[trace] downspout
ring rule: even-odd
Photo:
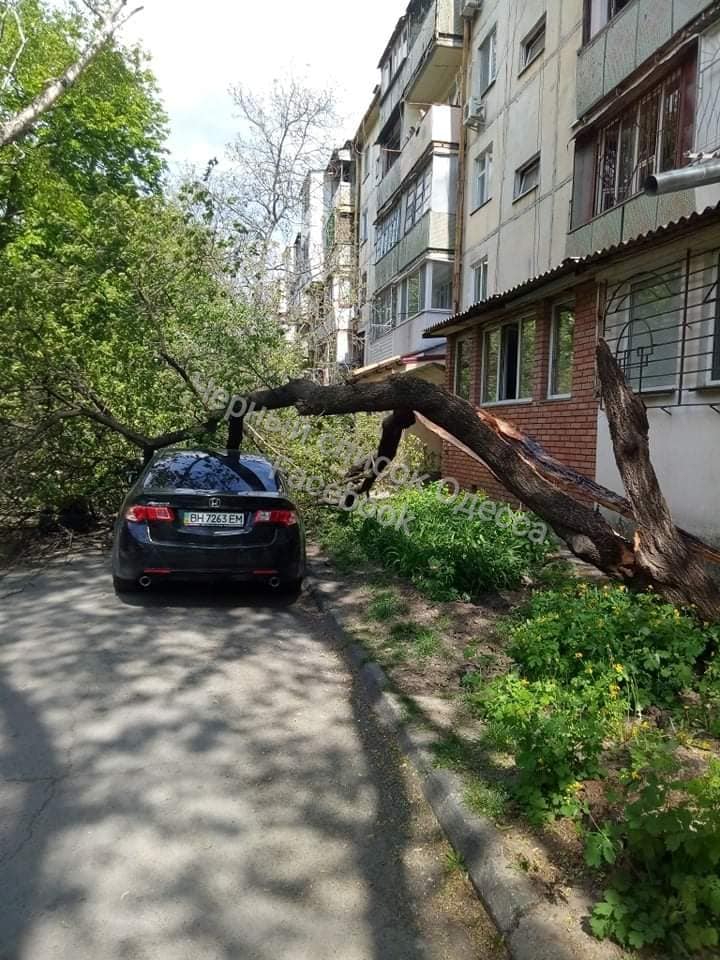
[[[465,169],[466,165],[467,129],[461,115],[457,170],[456,213],[453,280],[453,314],[460,313],[462,296],[462,269],[464,238],[464,225],[466,182]],[[467,100],[468,86],[468,65],[470,58],[472,31],[472,18],[464,17],[463,22],[463,45],[461,71],[460,109],[463,110]]]

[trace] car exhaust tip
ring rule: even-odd
[[[139,582],[142,587],[146,589],[151,585],[152,581],[150,577],[145,575],[145,576],[140,577]]]
[[[281,582],[279,577],[273,575],[268,582],[271,588],[276,589],[279,587]]]

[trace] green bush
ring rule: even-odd
[[[578,677],[567,683],[551,679],[530,681],[514,673],[497,679],[469,694],[469,702],[488,722],[488,737],[500,747],[513,752],[519,775],[517,798],[532,821],[541,821],[558,814],[569,816],[576,815],[580,809],[578,798],[579,781],[600,774],[598,763],[605,739],[618,732],[623,713],[622,705],[617,696],[613,678],[608,676],[589,681]]]
[[[624,946],[639,948],[649,944],[664,943],[678,956],[718,947],[720,923],[720,761],[713,760],[704,776],[684,780],[671,772],[674,764],[671,750],[666,750],[664,757],[650,761],[649,768],[634,770],[627,787],[627,803],[622,821],[605,825],[589,836],[585,856],[591,866],[615,863],[619,868],[603,898],[595,907],[591,921],[592,930],[600,938],[611,937]]]
[[[514,531],[513,523],[526,528],[537,521],[503,506],[503,523],[478,515],[478,506],[491,503],[481,496],[471,498],[463,505],[463,498],[454,503],[448,503],[441,484],[432,484],[422,489],[408,488],[383,501],[386,514],[407,517],[406,534],[401,524],[383,523],[373,517],[361,516],[361,508],[350,516],[348,525],[366,555],[411,581],[418,589],[432,600],[441,601],[472,598],[487,590],[518,587],[524,574],[537,568],[548,550],[548,541],[536,542]],[[489,517],[495,510],[494,505],[484,513]]]
[[[568,589],[544,591],[533,595],[526,617],[510,626],[508,651],[521,667],[522,675],[531,680],[550,678],[566,683],[578,677],[587,677],[611,671],[635,709],[652,704],[672,707],[678,692],[693,685],[695,662],[715,637],[712,629],[704,629],[692,615],[682,612],[652,594],[632,594],[622,586],[602,588],[581,583]]]

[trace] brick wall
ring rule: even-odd
[[[529,403],[505,404],[489,407],[492,412],[511,422],[536,439],[555,457],[589,477],[595,478],[598,399],[595,390],[595,357],[597,300],[595,283],[589,282],[575,287],[575,322],[573,352],[572,395],[570,399],[547,399],[551,326],[554,303],[543,299],[535,305],[536,327],[535,361],[533,379],[533,401]],[[443,476],[455,478],[463,487],[484,489],[492,498],[510,500],[514,499],[488,470],[446,442],[443,448]],[[471,396],[475,403],[479,403],[482,357],[482,325],[470,331],[473,343]],[[452,390],[452,373],[455,342],[460,334],[448,339],[447,385]],[[520,315],[527,316],[529,311],[526,305]]]

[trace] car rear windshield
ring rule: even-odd
[[[161,457],[152,464],[143,482],[144,489],[154,489],[233,493],[260,492],[278,492],[278,478],[271,465],[266,461],[256,458],[195,452],[181,452]]]

